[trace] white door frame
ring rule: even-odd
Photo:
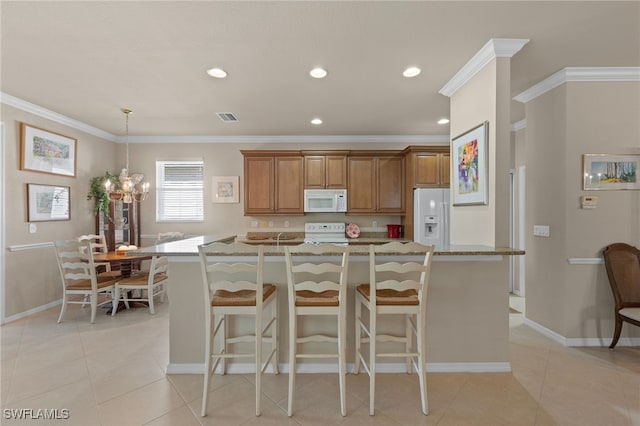
[[[0,121],[0,203],[0,276],[0,324],[4,324],[5,320],[6,297],[5,296],[5,212],[5,163],[6,159],[5,146],[5,123]]]

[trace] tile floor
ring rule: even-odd
[[[546,338],[522,323],[522,314],[510,314],[511,330],[510,344],[513,374],[465,374],[433,373],[428,375],[430,416],[421,416],[416,375],[386,374],[378,376],[376,416],[368,416],[368,382],[365,374],[347,376],[348,417],[339,416],[337,379],[335,375],[298,375],[295,415],[291,419],[286,416],[287,374],[267,375],[265,379],[262,417],[254,417],[252,375],[215,376],[212,386],[208,411],[216,416],[199,417],[202,378],[198,375],[164,375],[168,359],[168,306],[159,304],[155,317],[142,308],[125,311],[112,318],[100,312],[94,325],[90,325],[88,309],[71,306],[63,323],[57,325],[58,308],[1,326],[1,424],[36,425],[218,425],[362,425],[366,424],[385,425],[640,425],[640,348],[618,347],[614,352],[604,348],[566,348]],[[9,420],[7,409],[46,409],[68,409],[69,418],[62,420]]]

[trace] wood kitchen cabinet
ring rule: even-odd
[[[404,189],[405,175],[403,155],[389,152],[383,154],[378,152],[353,151],[348,159],[348,189],[347,198],[348,214],[404,214],[405,210]]]
[[[420,153],[415,153],[413,157],[414,165],[414,173],[413,180],[415,188],[448,188],[450,181],[450,155],[448,152],[444,153],[440,152],[422,152]]]
[[[244,157],[244,215],[263,215],[284,214],[291,215],[304,214],[303,193],[303,177],[304,167],[303,158],[298,151],[241,151]]]
[[[109,210],[108,215],[102,214],[96,215],[96,234],[104,234],[109,251],[114,251],[119,245],[132,245],[141,246],[140,237],[140,203],[136,202],[130,203],[125,203],[121,201],[111,201],[109,204]]]
[[[348,151],[301,151],[304,158],[304,189],[342,189],[347,187],[347,159]]]

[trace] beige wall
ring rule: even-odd
[[[640,154],[640,84],[623,82],[584,82],[580,83],[567,83],[529,102],[526,107],[527,120],[526,141],[527,191],[527,317],[567,338],[610,338],[613,332],[613,300],[603,265],[572,265],[567,262],[571,258],[601,258],[601,250],[608,244],[621,241],[640,246],[640,191],[582,191],[582,154],[589,153]],[[599,196],[598,207],[593,210],[579,208],[579,196],[588,194]],[[534,224],[550,225],[550,238],[534,237],[531,232]],[[623,336],[640,336],[639,331],[624,327]]]
[[[452,139],[485,121],[489,121],[488,154],[488,164],[494,164],[493,159],[495,151],[495,124],[496,74],[497,70],[496,59],[482,69],[475,77],[456,92],[450,99],[450,132]],[[493,192],[495,175],[492,167],[488,167],[489,204],[475,206],[453,206],[453,192],[451,196],[451,218],[450,243],[455,244],[485,244],[493,247],[495,235],[495,216],[493,202]],[[451,172],[456,174],[455,165],[451,165]]]
[[[508,246],[508,219],[509,187],[508,172],[511,166],[510,119],[509,107],[510,103],[510,58],[498,58],[491,62],[451,97],[451,133],[452,139],[485,121],[489,121],[489,134],[487,143],[488,205],[458,206],[451,206],[451,244],[482,244],[492,246]],[[454,166],[451,173],[455,173]]]
[[[141,234],[151,235],[166,231],[177,230],[194,235],[219,233],[243,234],[249,231],[269,231],[268,222],[273,220],[273,230],[283,230],[285,220],[289,222],[289,230],[303,231],[304,223],[314,221],[353,222],[358,224],[363,228],[371,228],[375,220],[379,231],[384,231],[387,223],[400,223],[400,217],[388,216],[354,216],[336,213],[326,214],[313,213],[302,216],[271,216],[255,217],[243,216],[243,158],[240,150],[258,150],[262,149],[295,150],[348,149],[404,149],[406,144],[401,145],[386,143],[321,143],[307,144],[285,143],[225,143],[199,144],[147,143],[130,145],[130,160],[131,168],[143,172],[150,182],[152,190],[148,199],[142,204]],[[155,216],[155,160],[181,160],[183,159],[203,159],[205,167],[204,172],[204,213],[205,218],[203,223],[156,223]],[[212,177],[219,175],[231,175],[240,177],[240,204],[220,204],[212,203],[211,188]],[[251,223],[255,218],[261,229],[251,229]]]
[[[5,170],[5,212],[6,228],[5,241],[7,248],[76,237],[94,231],[93,203],[86,200],[89,178],[102,174],[108,169],[112,169],[116,159],[114,144],[71,128],[2,104],[2,121],[5,126],[5,158],[3,158]],[[5,251],[5,318],[58,301],[61,297],[61,285],[53,248],[49,247],[19,251]],[[20,121],[44,129],[77,139],[77,168],[76,177],[70,177],[20,170]],[[37,222],[37,232],[31,235],[28,230],[27,213],[27,183],[70,186],[70,196],[71,202],[70,221]]]

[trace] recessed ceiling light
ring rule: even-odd
[[[420,68],[416,67],[409,67],[404,70],[403,75],[406,77],[414,77],[420,74],[421,70]]]
[[[322,124],[322,120],[318,118],[315,118],[311,120],[311,123],[315,125],[319,125]]]
[[[441,124],[447,124],[451,121],[450,120],[446,118],[442,118],[436,123]]]
[[[226,71],[220,68],[212,68],[208,70],[207,69],[207,74],[208,74],[213,77],[218,78],[225,78],[227,75]]]
[[[320,67],[316,67],[310,71],[310,75],[315,78],[322,78],[326,77],[327,73],[328,72],[324,69]]]

